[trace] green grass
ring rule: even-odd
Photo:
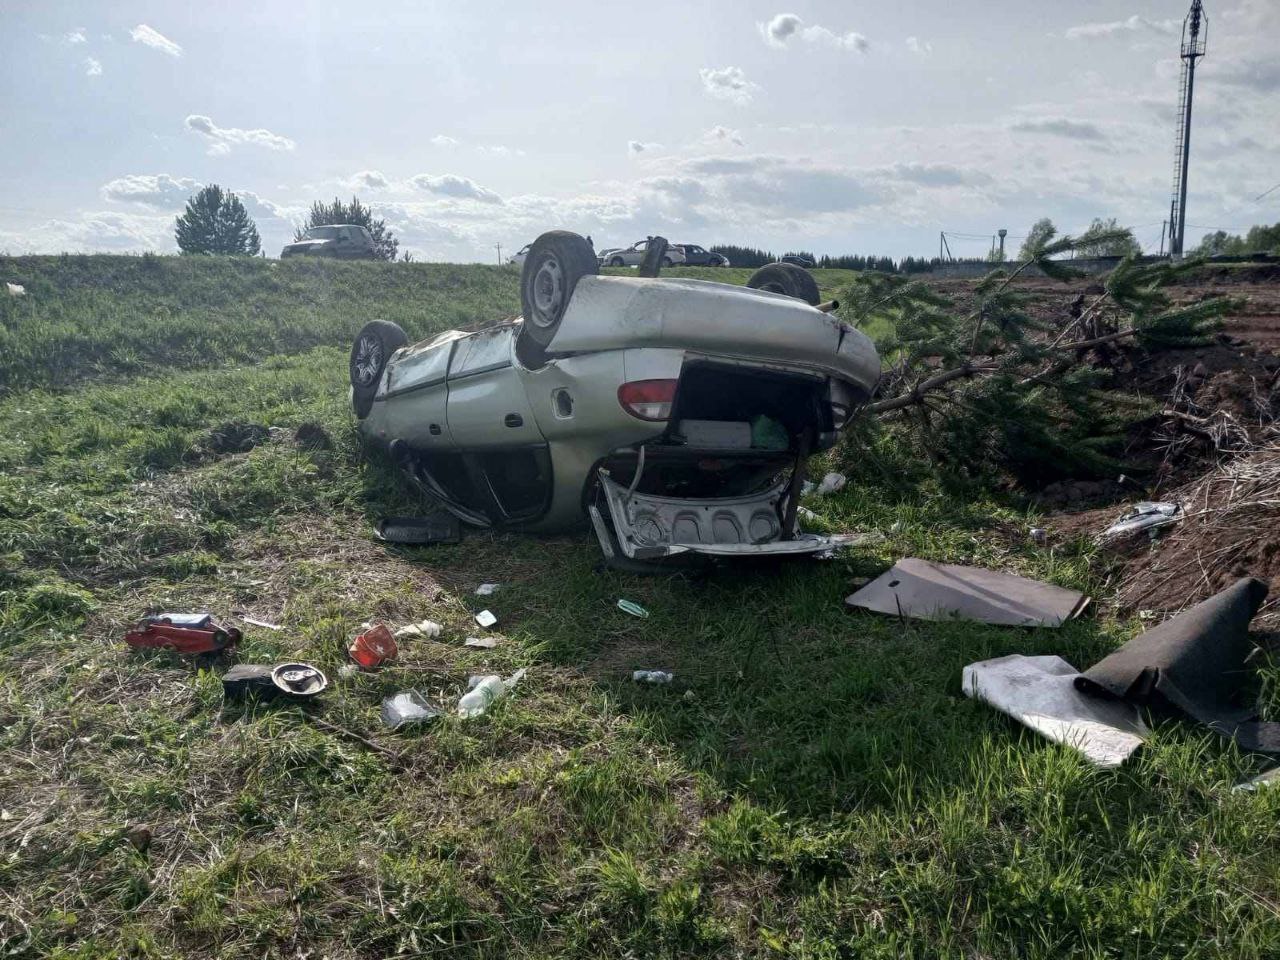
[[[406,550],[376,543],[370,520],[416,504],[381,461],[361,454],[345,402],[345,333],[350,325],[307,329],[242,363],[151,365],[145,372],[97,353],[68,361],[100,378],[70,391],[11,389],[0,410],[0,948],[18,957],[464,956],[471,957],[1272,957],[1280,955],[1280,791],[1233,795],[1228,786],[1259,764],[1193,726],[1167,722],[1125,769],[1102,772],[959,694],[963,664],[1008,653],[1054,653],[1083,666],[1128,637],[1138,625],[1092,618],[1053,632],[903,622],[843,610],[850,583],[907,554],[998,566],[1107,595],[1087,548],[1047,551],[1027,543],[1028,517],[993,498],[954,499],[925,485],[897,495],[863,483],[812,505],[832,529],[883,530],[885,542],[829,562],[726,572],[703,579],[632,577],[598,570],[598,550],[586,535],[544,538],[472,533],[458,546]],[[149,607],[244,610],[286,626],[280,633],[249,627],[241,660],[308,659],[333,681],[317,707],[222,704],[219,666],[124,647],[124,625]],[[475,311],[511,312],[515,286],[499,270],[433,267],[419,274],[421,312],[384,289],[391,269],[377,265],[323,265],[310,280],[340,274],[350,304],[384,302],[391,318],[447,314],[452,275]],[[408,687],[451,706],[471,673],[522,668],[526,680],[486,717],[389,734],[377,719],[381,698]],[[77,277],[98,276],[97,308],[123,327],[148,325],[150,297],[96,262],[68,267],[66,291],[55,262],[42,267],[49,309],[74,326]],[[427,617],[446,625],[441,641],[407,641],[400,662],[378,673],[339,678],[343,644],[366,618],[402,623]],[[217,324],[187,280],[208,294],[234,265],[166,260],[175,331]],[[503,643],[493,652],[465,649],[480,581],[504,584],[492,599]],[[285,428],[249,453],[213,454],[208,431],[232,420]],[[301,422],[322,424],[334,449],[302,450],[290,437]],[[639,666],[674,670],[671,687],[634,686],[627,678]],[[8,313],[7,335],[27,343],[45,321]],[[246,278],[240,296],[263,304],[262,329],[280,331],[269,304]],[[652,611],[642,622],[615,609],[622,596]],[[155,359],[184,357],[192,342],[177,336]],[[141,823],[151,843],[138,851],[124,832]],[[297,298],[315,294],[299,274]]]

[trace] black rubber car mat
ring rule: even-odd
[[[1081,692],[1124,699],[1135,704],[1167,704],[1225,736],[1234,738],[1243,749],[1280,754],[1280,722],[1257,722],[1255,671],[1249,660],[1255,649],[1248,635],[1248,625],[1268,594],[1268,583],[1255,578],[1243,578],[1230,587],[1135,638],[1079,676],[1074,683]]]

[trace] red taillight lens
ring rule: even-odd
[[[619,387],[617,394],[620,405],[631,415],[640,419],[650,421],[664,421],[669,419],[678,381],[673,379],[656,379],[630,382]]]

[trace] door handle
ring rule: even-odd
[[[512,428],[518,428],[523,426],[523,419],[518,413],[510,413],[505,416],[504,421],[505,426]]]

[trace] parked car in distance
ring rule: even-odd
[[[730,265],[729,259],[721,254],[710,251],[699,245],[682,243],[673,245],[674,249],[678,250],[683,254],[685,259],[684,264],[690,266],[701,266],[726,267]]]
[[[629,266],[639,266],[644,257],[650,240],[644,239],[636,242],[627,248],[605,250],[597,256],[597,260],[601,265],[614,267]],[[685,263],[685,256],[677,246],[669,246],[663,258],[662,265],[667,267]]]
[[[610,565],[627,569],[676,557],[753,557],[820,553],[848,540],[803,531],[797,522],[803,467],[809,455],[829,449],[876,388],[881,362],[869,337],[835,318],[812,276],[797,266],[775,263],[762,267],[742,286],[702,280],[599,275],[594,252],[582,236],[553,230],[532,243],[521,272],[522,316],[474,332],[448,331],[412,345],[399,325],[374,319],[358,333],[350,355],[351,396],[361,435],[386,449],[429,499],[470,525],[550,531],[589,522]]]
[[[377,259],[378,255],[374,241],[368,230],[362,226],[346,224],[316,226],[306,231],[303,238],[286,245],[281,252],[281,258],[297,256],[318,256],[342,259]]]
[[[532,244],[526,244],[508,259],[507,264],[512,265],[519,266],[523,265]]]
[[[778,262],[790,264],[807,269],[813,269],[816,265],[814,261],[810,258],[796,254],[788,254],[780,258]]]

